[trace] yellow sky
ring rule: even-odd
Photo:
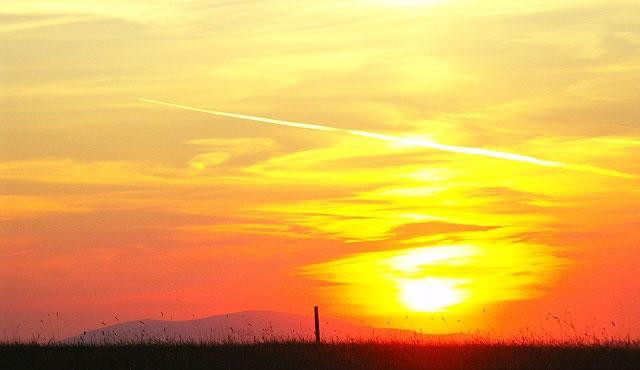
[[[545,322],[549,314],[570,316],[579,326],[593,325],[593,319],[618,321],[617,334],[640,334],[637,272],[640,195],[640,30],[636,16],[640,9],[633,1],[289,1],[25,1],[4,1],[0,7],[0,298],[15,304],[0,306],[0,327],[30,335],[48,311],[66,313],[69,335],[119,313],[124,318],[156,317],[161,310],[185,318],[246,309],[268,309],[306,313],[316,303],[335,316],[382,325],[406,327],[398,318],[412,315],[418,323],[431,323],[431,314],[456,316],[461,327],[429,326],[428,331],[492,329],[507,332]],[[146,103],[139,96],[204,109],[331,127],[329,131],[277,126]]]

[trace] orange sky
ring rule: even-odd
[[[0,11],[0,323],[3,337],[53,333],[55,312],[59,312],[63,336],[107,322],[169,316],[179,320],[253,308],[308,314],[315,303],[328,315],[376,325],[422,329],[426,332],[487,331],[498,337],[527,329],[560,335],[561,326],[551,315],[571,323],[581,331],[640,337],[640,122],[640,30],[637,19],[640,6],[631,1],[462,1],[181,1],[21,1],[4,1]],[[274,125],[147,103],[139,96],[197,108],[332,127],[319,130]]]

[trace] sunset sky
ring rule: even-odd
[[[70,335],[108,323],[145,318],[187,319],[243,310],[268,310],[310,314],[317,304],[323,314],[361,323],[434,332],[481,331],[502,337],[528,330],[564,335],[570,331],[640,338],[640,5],[634,1],[598,0],[562,1],[380,0],[112,1],[1,1],[0,8],[0,337],[29,337],[36,333]]]

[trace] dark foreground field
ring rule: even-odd
[[[55,345],[44,346],[40,345],[13,344],[0,346],[0,368],[5,369],[337,369],[435,369],[439,370],[456,369],[556,369],[560,370],[583,369],[640,369],[640,347],[619,345],[564,346],[490,345],[421,345],[372,343],[316,344],[300,342],[287,343],[193,345],[183,344],[144,344],[95,346]]]

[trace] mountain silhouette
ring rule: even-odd
[[[71,344],[111,344],[137,342],[170,341],[183,342],[222,342],[249,343],[276,340],[300,340],[309,341],[314,339],[314,319],[310,316],[269,311],[246,311],[184,321],[151,320],[151,319],[136,320],[87,331],[79,335],[63,339],[60,343]],[[465,336],[461,334],[437,335],[429,335],[407,330],[379,328],[351,323],[332,318],[321,318],[320,323],[322,340],[327,341],[375,340],[453,340]]]

